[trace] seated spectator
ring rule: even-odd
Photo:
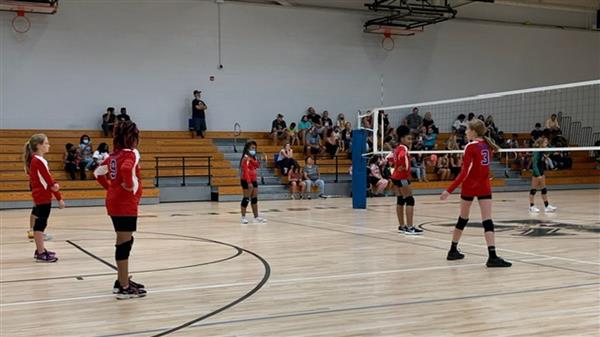
[[[506,141],[507,145],[508,148],[517,149],[522,147],[520,143],[518,138],[518,134],[514,133],[513,133],[510,139]],[[512,156],[514,156],[514,159],[517,159],[518,155],[518,153],[513,151]]]
[[[65,152],[63,156],[63,161],[65,165],[64,167],[65,171],[69,173],[71,180],[76,180],[76,172],[78,169],[78,165],[79,161],[77,149],[72,143],[67,143],[65,146]]]
[[[290,193],[292,199],[302,199],[304,194],[306,193],[306,184],[303,179],[303,175],[301,171],[298,163],[295,163],[291,168],[288,173],[288,183],[290,187]]]
[[[284,140],[285,142],[289,142],[287,131],[286,133],[287,125],[286,123],[283,119],[283,115],[281,114],[277,114],[277,116],[275,120],[274,119],[272,123],[271,136],[273,141],[273,145],[277,145],[278,140]]]
[[[116,116],[114,113],[114,107],[109,107],[106,109],[106,113],[102,115],[102,128],[105,137],[112,136],[112,135],[114,124],[116,120]]]
[[[552,114],[550,118],[551,119],[546,120],[545,124],[545,128],[551,131],[552,132],[560,131],[560,126],[557,119],[557,114]]]
[[[290,143],[286,143],[283,147],[279,152],[275,163],[277,167],[279,167],[282,176],[287,175],[288,171],[292,166],[294,162],[293,154],[293,150],[290,145]]]
[[[432,118],[432,114],[429,110],[428,113],[427,111],[423,117],[423,118],[421,126],[426,128],[426,129],[434,125],[434,122]]]
[[[460,154],[455,153],[451,155],[450,160],[450,173],[455,177],[457,177],[460,173],[463,162],[463,156]]]
[[[475,114],[471,112],[471,113],[468,114],[467,119],[467,123],[472,121],[475,117]]]
[[[336,125],[333,129],[333,134],[336,140],[336,143],[340,152],[345,152],[346,150],[344,144],[344,143],[342,140],[342,136],[341,129],[340,127]]]
[[[454,133],[450,135],[450,136],[446,141],[446,150],[459,150],[460,148],[458,142],[458,137],[455,131]]]
[[[372,119],[372,115],[369,115],[369,116],[362,118],[361,123],[362,121],[362,127],[368,129],[372,129],[373,127]]]
[[[341,138],[344,143],[344,148],[348,151],[346,152],[351,153],[351,148],[352,144],[351,139],[352,141],[352,126],[350,122],[346,122],[345,127],[342,131],[341,134]]]
[[[486,127],[487,127],[491,134],[497,134],[499,131],[495,124],[494,119],[492,115],[490,115],[486,118],[485,123]]]
[[[306,145],[306,144],[305,140],[307,131],[312,127],[312,122],[309,117],[308,115],[304,115],[301,119],[301,120],[298,126],[298,135],[301,141],[302,141],[302,145]]]
[[[444,181],[450,179],[451,172],[450,171],[450,166],[449,159],[447,154],[442,154],[438,159],[437,166],[435,172],[438,176],[440,180]]]
[[[333,129],[327,129],[326,133],[325,144],[325,149],[326,151],[332,159],[337,155],[339,146],[338,147],[337,139],[334,134]]]
[[[464,114],[460,114],[454,122],[452,126],[452,128],[456,130],[458,134],[459,133],[463,133],[466,131],[467,125],[466,121],[465,120],[466,118]]]
[[[314,183],[318,187],[318,192],[320,197],[323,196],[324,192],[325,183],[320,177],[318,166],[314,164],[314,161],[312,157],[307,157],[305,160],[305,165],[303,169],[303,174],[305,181],[308,200],[312,197],[310,195],[312,192],[312,187]]]
[[[388,136],[384,138],[384,142],[382,146],[383,151],[392,152],[396,146],[393,138],[394,137]]]
[[[321,123],[324,128],[329,129],[333,127],[333,121],[329,117],[329,113],[326,109],[322,114]]]
[[[118,122],[129,121],[131,120],[130,116],[127,113],[127,111],[126,107],[121,107],[120,112],[120,114],[116,116],[116,119]]]
[[[304,153],[305,157],[311,155],[315,156],[321,153],[323,147],[321,144],[321,137],[316,129],[313,125],[307,134],[306,139],[306,144],[304,148]]]
[[[423,181],[428,182],[426,171],[426,169],[422,155],[415,155],[411,156],[411,173],[416,177],[419,182]]]
[[[86,180],[86,171],[91,169],[93,165],[92,152],[92,145],[91,138],[87,135],[83,134],[80,138],[80,143],[78,152],[79,156],[79,162],[80,176],[81,180]]]
[[[485,125],[485,118],[483,114],[481,114],[477,116],[477,119],[481,120]]]
[[[380,120],[379,123],[379,127],[382,132],[387,132],[390,128],[390,123],[388,115],[388,113],[383,110],[380,110],[379,115]]]
[[[345,117],[343,113],[339,113],[337,116],[336,125],[337,126],[341,129],[343,129],[345,126],[346,122]]]
[[[426,150],[431,150],[435,149],[437,141],[437,138],[438,134],[434,131],[432,126],[429,126],[425,135],[424,136],[423,143],[425,151]]]
[[[292,146],[296,145],[300,145],[300,140],[298,134],[298,128],[296,127],[296,123],[292,122],[288,128],[287,131],[289,141]]]
[[[309,107],[307,110],[307,114],[306,114],[312,123],[318,123],[322,122],[320,120],[321,117],[317,114],[315,109],[313,107]]]
[[[368,174],[369,184],[374,194],[378,195],[383,194],[385,190],[389,184],[389,180],[384,178],[381,172],[381,167],[385,165],[385,160],[379,155],[374,155],[369,159]]]
[[[103,142],[103,143],[99,144],[98,148],[97,149],[93,154],[92,156],[93,162],[91,169],[92,170],[99,166],[103,163],[105,159],[109,157],[109,148],[108,144]]]
[[[422,123],[423,122],[423,118],[419,115],[419,110],[416,106],[412,109],[412,113],[405,117],[404,122],[403,124],[408,127],[411,131],[411,132],[415,132]]]
[[[531,132],[530,134],[531,136],[531,141],[534,142],[543,135],[543,131],[541,128],[541,124],[536,122],[535,127]]]
[[[531,163],[531,153],[525,152],[517,152],[517,157],[514,161],[515,165],[522,171],[525,171],[530,169]]]
[[[437,167],[437,162],[438,158],[436,154],[431,154],[433,155],[426,155],[423,160],[425,165],[426,170],[426,172],[428,168],[432,168],[434,172],[436,171]]]
[[[503,131],[499,131],[498,134],[496,142],[498,146],[499,146],[502,148],[509,148],[509,144],[508,144],[506,139],[505,138],[504,133]]]

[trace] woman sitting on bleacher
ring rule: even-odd
[[[280,170],[282,175],[287,175],[288,171],[292,166],[294,162],[293,155],[293,150],[291,147],[290,143],[288,141],[280,151],[277,156],[276,162],[277,168],[278,166]]]
[[[290,192],[292,200],[297,199],[302,199],[304,194],[306,191],[306,184],[303,180],[303,175],[300,169],[300,166],[296,161],[291,168],[288,173],[288,182],[290,186]]]
[[[373,155],[369,161],[368,176],[369,182],[372,192],[377,195],[383,194],[385,190],[389,184],[389,180],[384,178],[381,172],[381,167],[385,167],[386,161],[379,155]]]

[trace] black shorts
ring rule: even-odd
[[[460,196],[462,200],[469,201],[473,201],[475,197],[479,200],[492,199],[492,195],[490,193],[489,195],[477,196],[468,196],[462,195]]]
[[[398,180],[396,179],[392,179],[393,184],[398,187],[402,187],[409,186],[411,184],[410,180],[406,179],[402,179]]]
[[[51,210],[51,203],[47,203],[49,204],[45,204],[35,205],[32,209],[32,213],[30,213],[38,218],[49,218],[49,217]]]
[[[132,232],[136,231],[137,227],[137,216],[111,216],[111,217],[113,224],[114,230],[117,232]]]
[[[247,181],[243,180],[241,180],[241,186],[244,190],[249,188],[249,185]],[[257,189],[258,185],[257,181],[252,181],[252,185],[255,189],[256,187]]]

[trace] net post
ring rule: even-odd
[[[366,166],[367,159],[363,155],[365,152],[365,148],[367,140],[367,130],[356,129],[352,131],[352,203],[354,209],[366,209],[367,199],[366,201],[367,179],[366,174],[367,164]]]

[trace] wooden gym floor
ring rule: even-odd
[[[549,191],[551,202],[559,207],[557,214],[530,216],[527,211],[527,193],[495,193],[494,212],[499,254],[515,263],[512,268],[491,270],[485,268],[486,251],[476,205],[460,247],[467,256],[463,261],[447,262],[445,256],[458,210],[458,196],[453,195],[449,202],[440,202],[436,196],[417,196],[416,223],[426,230],[422,237],[407,237],[397,233],[393,198],[370,198],[368,211],[352,211],[350,199],[260,202],[269,223],[265,225],[239,225],[238,203],[186,203],[143,206],[131,262],[135,280],[144,283],[149,291],[147,298],[117,301],[110,292],[114,279],[114,232],[103,208],[53,209],[48,230],[55,238],[46,245],[61,258],[57,264],[36,264],[32,259],[34,245],[25,239],[29,210],[1,211],[1,336],[278,336],[600,336],[600,194],[598,190]]]

